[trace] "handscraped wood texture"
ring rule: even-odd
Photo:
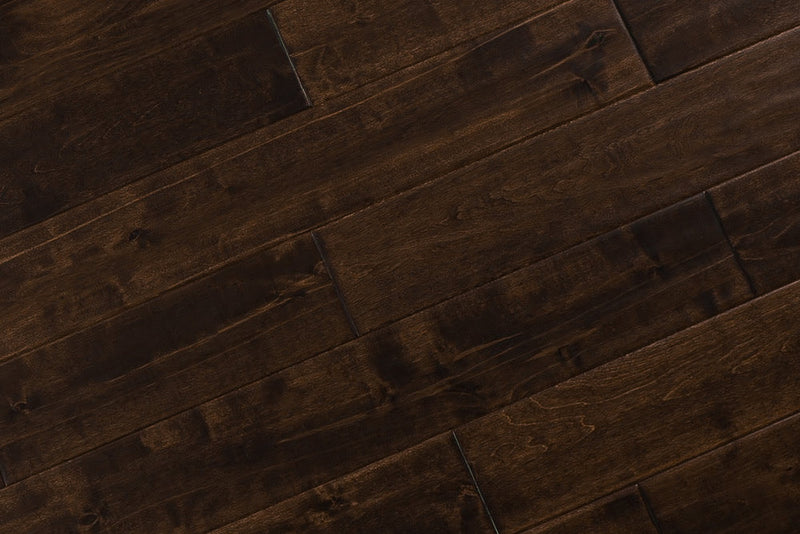
[[[3,163],[0,185],[3,192],[4,208],[0,213],[0,236],[4,236],[225,141],[298,111],[306,106],[304,94],[265,10],[214,30],[207,34],[145,59],[130,67],[90,81],[72,91],[39,102],[31,108],[0,123],[0,159]]]
[[[0,4],[0,119],[17,113],[39,100],[51,97],[91,78],[98,78],[159,51],[178,45],[188,39],[275,3],[269,0],[133,0],[125,2],[86,2],[82,0],[11,0]]]
[[[590,501],[800,410],[800,335],[795,319],[800,310],[800,283],[796,283],[530,397],[496,413],[474,421],[458,431],[496,520],[504,529],[515,530],[568,511],[573,505]]]
[[[523,264],[551,254],[784,155],[800,147],[800,55],[791,52],[800,45],[800,30],[794,30],[733,57],[727,58],[480,161],[438,180],[322,229],[335,268],[351,304],[356,323],[365,331],[497,277]]]
[[[356,533],[397,532],[457,532],[467,534],[490,533],[494,532],[482,509],[480,501],[450,435],[436,437],[416,447],[286,501],[214,531],[214,534],[279,533],[351,532]]]
[[[474,0],[134,0],[123,2],[0,0],[0,533],[291,533],[484,534],[790,532],[797,523],[797,429],[800,410],[800,231],[800,54],[800,13],[792,1]]]
[[[795,0],[632,0],[616,0],[620,10],[627,21],[648,65],[656,80],[662,80],[688,69],[744,47],[800,24],[800,4]]]
[[[642,486],[646,491],[664,533],[703,532],[730,534],[745,532],[757,532],[765,534],[781,534],[793,532],[800,523],[800,415],[795,415],[767,428],[745,437],[643,482]]]
[[[119,307],[137,304],[200,272],[261,245],[311,227],[437,176],[526,135],[592,110],[648,82],[633,47],[607,0],[589,0],[546,15],[482,44],[434,72],[266,143],[213,167],[174,176],[172,184],[116,204],[101,199],[92,219],[73,221],[77,228],[37,247],[23,239],[0,267],[0,301],[7,307],[0,324],[10,334],[0,340],[0,357],[101,319]],[[590,12],[593,20],[583,27],[575,27],[574,19]],[[536,47],[534,37],[540,33],[547,36],[548,46]],[[134,232],[144,232],[142,241],[128,239]],[[71,291],[61,292],[67,282]]]
[[[765,293],[800,278],[800,152],[795,154],[711,190],[711,197],[718,210],[723,223],[747,273],[760,293]]]
[[[513,0],[490,4],[480,0],[438,0],[432,1],[404,0],[396,1],[389,6],[379,0],[352,1],[348,0],[286,0],[275,6],[275,14],[305,82],[316,99],[325,99],[356,88],[433,56],[477,36],[508,27],[565,2],[565,0]],[[593,23],[592,16],[588,15],[571,21]]]

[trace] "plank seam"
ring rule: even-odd
[[[637,54],[649,76],[651,82],[655,85],[663,80],[657,80],[651,69],[650,65],[642,51],[639,43],[632,32],[631,28],[618,5],[618,0],[612,0],[611,2],[616,12],[632,43]]]
[[[312,231],[311,236],[333,285],[333,287],[341,305],[344,313],[354,335],[357,338],[361,336],[359,330],[351,313],[335,272],[329,260],[324,243],[321,237],[316,231]]]
[[[291,68],[296,81],[304,99],[305,103],[308,107],[312,107],[313,104],[307,91],[301,79],[293,59],[278,26],[271,9],[267,9],[266,11],[269,22],[275,34],[282,51],[284,54]]]
[[[462,461],[470,477],[472,483],[477,493],[490,522],[495,534],[501,534],[496,524],[487,502],[479,485],[477,479],[458,438],[454,430],[451,431],[453,440],[456,446]]]
[[[663,530],[647,495],[639,483],[635,483],[635,487],[644,506],[648,514],[649,518],[655,529],[658,534],[663,534]]]
[[[2,489],[9,486],[7,475],[5,467],[1,462],[0,464],[0,485],[0,489]]]
[[[752,278],[745,268],[738,251],[734,246],[728,233],[725,228],[720,215],[713,201],[711,193],[706,189],[703,194],[711,209],[719,229],[724,237],[727,244],[738,267],[746,281],[753,297],[758,296],[758,292]]]

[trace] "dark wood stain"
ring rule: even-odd
[[[498,412],[474,421],[457,431],[472,462],[500,527],[513,531],[531,523],[546,520],[570,509],[575,503],[586,502],[721,445],[769,423],[800,410],[800,394],[788,376],[798,376],[798,333],[795,318],[800,308],[800,283],[796,283],[532,396]],[[667,439],[663,436],[681,436],[681,439]],[[614,451],[612,457],[599,451]]]
[[[739,56],[727,58],[511,148],[320,230],[344,291],[348,295],[356,321],[364,332],[478,285],[529,262],[543,258],[606,231],[796,150],[800,143],[800,93],[788,69],[800,76],[800,55],[788,52],[800,46],[800,29],[763,43]],[[799,60],[790,67],[786,61],[787,54]],[[774,97],[762,98],[767,90]],[[680,106],[681,114],[670,113]]]
[[[758,292],[763,294],[800,278],[800,196],[800,152],[710,190],[710,195],[719,212],[723,225],[740,257],[743,265],[751,277]]]
[[[788,0],[659,1],[605,0],[324,0],[134,0],[123,2],[0,0],[0,533],[268,532],[273,533],[565,533],[790,532],[797,524],[800,330],[800,127],[800,11]]]
[[[7,311],[0,319],[0,325],[11,334],[0,341],[0,354],[9,354],[101,319],[120,306],[138,304],[190,277],[248,251],[366,205],[431,178],[516,139],[598,107],[598,102],[576,102],[559,88],[574,79],[567,60],[544,47],[543,58],[516,57],[510,50],[495,68],[501,74],[488,80],[477,76],[466,81],[456,76],[461,64],[471,62],[472,53],[390,91],[208,168],[174,176],[167,184],[120,202],[116,197],[101,198],[88,220],[72,220],[77,228],[34,250],[26,239],[7,251],[11,259],[0,264],[0,301],[7,302]],[[618,32],[607,44],[609,90],[602,95],[606,102],[648,82],[642,66],[606,1],[590,0],[586,7],[600,27],[617,24]],[[529,23],[531,27],[549,38],[556,48],[567,38],[580,47],[580,36],[562,35],[568,23],[558,11]],[[128,242],[128,236],[140,227],[161,239],[145,249]],[[44,314],[38,300],[52,301],[56,295],[64,301],[61,313]],[[542,77],[524,78],[531,61],[544,65]],[[87,248],[98,252],[82,262],[71,261],[69,254],[83,255]],[[580,6],[568,6],[573,17],[583,13]],[[119,272],[127,273],[124,284],[117,281]],[[527,26],[511,30],[528,35]],[[73,289],[65,295],[61,290],[66,283]],[[495,47],[494,40],[482,45],[482,49]],[[474,103],[494,100],[488,107]],[[495,98],[503,87],[505,97]]]
[[[721,533],[756,532],[771,534],[791,532],[800,522],[800,456],[798,452],[798,437],[800,433],[800,416],[796,415],[665,472],[643,482],[665,533],[690,532],[716,532]]]
[[[4,236],[207,149],[307,107],[303,93],[265,12],[259,12],[186,43],[145,59],[131,67],[91,81],[65,94],[42,102],[13,117],[0,122],[0,156],[4,169],[4,193],[8,203],[0,213],[0,236]]]
[[[717,0],[705,2],[690,0],[661,0],[654,2],[635,0],[615,0],[657,81],[674,76],[688,69],[742,48],[800,24],[800,8],[795,0]]]

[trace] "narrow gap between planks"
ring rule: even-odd
[[[650,520],[656,530],[657,534],[663,534],[663,530],[653,509],[649,499],[647,495],[641,487],[639,483],[636,483],[635,486],[641,500],[644,505],[647,512]]]
[[[737,265],[748,285],[750,291],[753,297],[758,297],[759,295],[753,280],[745,268],[738,251],[734,246],[730,238],[729,234],[725,228],[722,220],[711,195],[709,191],[704,191],[704,196],[710,207],[714,216],[719,229],[723,235]]]
[[[490,522],[495,534],[501,534],[496,524],[487,502],[479,485],[477,479],[454,430],[451,433],[452,437],[464,465],[470,477],[472,483],[477,493]]]
[[[320,256],[331,281],[344,313],[354,335],[357,339],[361,335],[353,317],[351,313],[348,305],[340,286],[338,279],[328,258],[323,240],[316,231],[312,231],[311,236]]]

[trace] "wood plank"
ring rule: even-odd
[[[384,203],[320,229],[360,330],[367,331],[478,285],[528,263],[547,256],[790,153],[800,147],[800,95],[796,81],[800,76],[800,55],[790,52],[800,45],[800,30],[791,31],[741,53],[717,62],[491,156]]]
[[[655,528],[651,521],[646,507],[639,493],[635,487],[629,487],[568,513],[542,525],[525,530],[522,534],[569,534],[582,533],[605,534],[661,534]]]
[[[214,531],[214,534],[231,533],[331,533],[390,533],[431,532],[494,533],[479,498],[449,435],[443,435],[336,480]]]
[[[97,475],[107,469],[104,458],[118,458],[112,469],[139,469],[149,473],[171,472],[176,479],[158,475],[159,490],[154,495],[135,493],[123,502],[108,503],[110,516],[119,519],[130,514],[137,531],[170,529],[174,517],[191,532],[207,527],[195,523],[206,518],[228,522],[312,488],[501,407],[744,300],[748,291],[705,199],[698,197],[525,269],[472,292],[301,363],[70,462],[70,485],[77,496],[61,509],[53,504],[46,522],[92,505],[81,500],[86,495],[128,495],[127,485],[141,486],[141,474]],[[4,447],[4,462],[18,470],[30,469],[23,462],[43,462],[41,451],[58,450],[63,436],[95,435],[121,424],[116,421],[141,398],[168,399],[186,394],[180,385],[195,381],[163,379],[156,395],[146,389],[105,409],[92,410],[91,396],[81,403],[66,402],[62,414],[84,409],[88,415]],[[53,477],[61,480],[63,465],[17,483],[40,484],[49,489],[55,482],[28,482]],[[140,450],[138,443],[153,441],[155,434],[164,442],[164,451]],[[691,231],[676,230],[675,220],[692,220]],[[54,486],[46,499],[61,502],[61,490]],[[225,373],[221,363],[210,376]],[[200,465],[205,475],[194,473]]]
[[[721,534],[752,532],[767,534],[782,534],[794,531],[800,523],[800,430],[800,414],[789,418],[643,482],[642,486],[646,491],[664,533],[693,532],[713,532]]]
[[[472,0],[399,0],[390,7],[378,0],[359,1],[337,0],[322,2],[311,0],[285,0],[274,7],[274,13],[301,76],[315,102],[325,101],[335,96],[358,88],[389,74],[396,72],[479,36],[507,28],[565,2],[565,0],[513,0],[495,4]]]
[[[190,2],[183,0],[134,0],[123,3],[109,2],[86,2],[79,0],[20,0],[0,3],[0,119],[8,118],[36,102],[42,102],[69,88],[103,76],[144,57],[175,46],[193,37],[267,7],[273,2],[269,0],[201,0]]]
[[[611,6],[604,0],[587,0],[545,15],[483,44],[437,70],[345,110],[333,114],[208,168],[183,167],[183,173],[167,174],[155,190],[138,191],[135,197],[113,195],[82,211],[89,219],[70,219],[70,225],[40,247],[19,239],[15,248],[4,248],[10,258],[0,265],[0,302],[5,308],[0,324],[8,334],[0,339],[0,355],[8,354],[96,322],[120,307],[138,304],[196,274],[263,244],[280,240],[440,175],[519,138],[591,110],[646,83],[646,74]],[[144,229],[153,237],[146,248],[129,244],[128,236],[136,229]],[[573,22],[591,13],[592,24],[575,30]],[[601,71],[594,67],[597,57],[607,58]],[[597,98],[590,97],[582,79],[588,80]],[[123,283],[118,282],[116,272],[130,273]],[[38,302],[50,302],[54,305],[43,309]]]
[[[656,2],[644,2],[640,0],[617,0],[620,11],[625,19],[656,81],[660,81],[791,28],[800,24],[800,7],[795,0],[714,0],[699,2],[692,0],[660,0]]]
[[[710,450],[800,409],[800,390],[795,386],[800,378],[800,335],[795,324],[800,308],[800,282],[743,305],[640,350],[606,364],[456,430],[499,527],[512,531],[549,518]]]
[[[145,59],[129,68],[92,81],[0,123],[0,159],[3,163],[2,183],[4,208],[0,213],[0,237],[43,220],[52,215],[224,142],[305,108],[305,97],[289,61],[265,12],[259,12],[201,37]]]
[[[795,153],[784,159],[712,189],[710,193],[733,245],[738,253],[744,268],[752,279],[758,293],[764,293],[800,279],[800,153]]]
[[[0,455],[8,484],[14,482],[160,420],[256,380],[349,340],[352,336],[340,304],[311,239],[307,235],[295,241],[259,253],[80,332],[0,365],[0,392],[7,400],[0,418]]]

